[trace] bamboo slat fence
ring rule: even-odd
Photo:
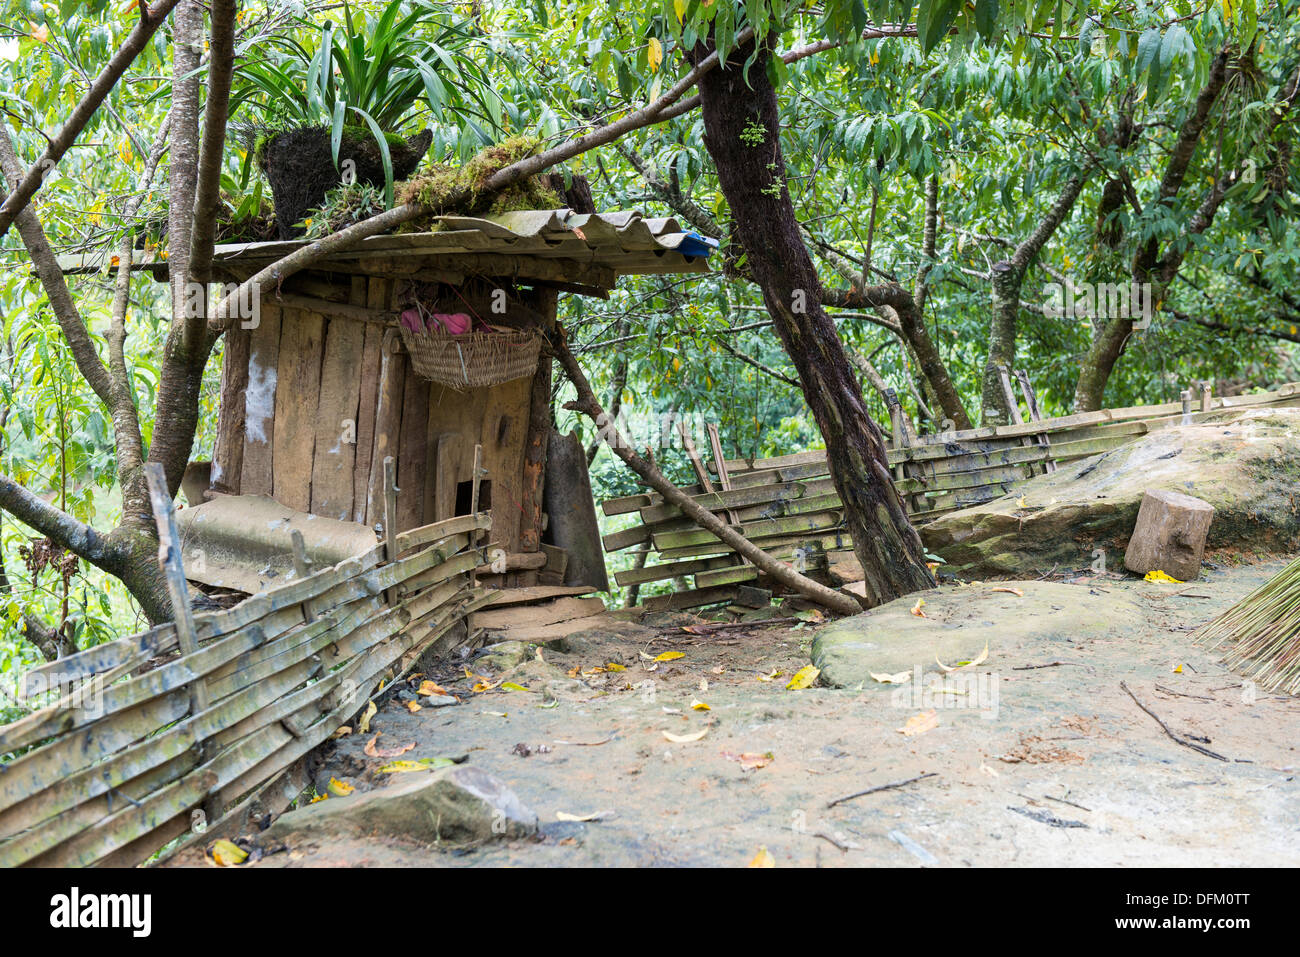
[[[1195,397],[1189,389],[1178,402],[1042,418],[1026,379],[1019,377],[1030,415],[1026,422],[1013,401],[1013,424],[920,436],[912,434],[894,403],[888,461],[913,523],[920,526],[945,514],[1001,497],[1032,476],[1119,447],[1157,429],[1199,422],[1222,410],[1300,405],[1300,383],[1290,383],[1263,394],[1214,398],[1206,387]],[[726,521],[769,554],[815,572],[836,552],[850,552],[853,546],[822,450],[764,459],[722,459],[716,442],[708,464],[691,454],[702,483],[683,489],[705,508],[726,515]],[[685,608],[731,600],[736,586],[759,578],[755,566],[740,563],[730,548],[686,518],[658,495],[650,492],[603,501],[605,515],[638,514],[639,524],[603,536],[607,553],[637,547],[647,554],[635,567],[614,574],[621,587],[677,579],[678,593],[647,599],[648,607]]]
[[[366,553],[250,597],[230,609],[191,616],[51,662],[26,675],[25,693],[58,696],[56,701],[0,730],[0,856],[0,866],[135,865],[189,830],[198,833],[241,808],[363,708],[383,682],[397,680],[425,650],[444,650],[465,636],[456,626],[500,594],[473,586],[490,515],[481,512],[400,533]],[[185,629],[192,628],[193,650],[182,652]]]

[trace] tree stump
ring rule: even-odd
[[[1134,530],[1125,552],[1125,567],[1141,576],[1158,570],[1181,581],[1195,580],[1199,575],[1206,538],[1214,513],[1214,507],[1205,501],[1176,492],[1163,490],[1147,490],[1143,498]]]

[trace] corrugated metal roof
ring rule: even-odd
[[[330,263],[386,257],[429,257],[495,254],[572,261],[609,270],[616,275],[632,274],[708,272],[707,258],[718,242],[684,229],[675,218],[646,218],[637,211],[618,211],[583,215],[566,208],[553,210],[518,211],[480,217],[447,215],[435,218],[442,228],[433,232],[390,234],[370,237],[350,249],[322,258],[312,269]],[[220,245],[214,251],[215,268],[267,265],[306,245],[308,239]],[[107,251],[59,258],[66,272],[93,272],[105,267]],[[160,273],[166,262],[147,258],[133,267]]]

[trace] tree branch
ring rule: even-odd
[[[78,136],[138,54],[142,51],[179,0],[157,0],[152,5],[139,4],[140,19],[103,71],[93,81],[86,95],[74,108],[59,132],[50,140],[40,159],[13,184],[0,209],[0,237],[6,232],[39,189],[46,177],[73,144]]]

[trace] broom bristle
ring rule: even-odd
[[[1300,695],[1300,559],[1296,559],[1272,579],[1232,606],[1193,635],[1193,640],[1208,644],[1224,653],[1220,660],[1225,666],[1270,692],[1280,691],[1292,695]]]

